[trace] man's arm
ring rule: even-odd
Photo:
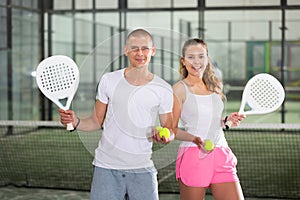
[[[168,138],[162,137],[161,139],[160,137],[157,130],[154,127],[152,134],[153,132],[153,134],[152,138],[154,142],[162,143],[163,144],[167,144],[171,142],[174,138],[175,137],[173,132],[172,129],[173,116],[171,112],[170,113],[160,114],[159,117],[161,126],[169,129],[170,133],[170,137]]]
[[[93,131],[97,130],[101,128],[106,114],[107,108],[107,104],[105,104],[97,100],[95,104],[94,111],[89,118],[79,119],[76,115],[74,111],[70,110],[65,111],[61,109],[59,109],[59,111],[61,119],[61,122],[64,126],[68,123],[72,123],[74,127],[77,125],[79,125],[75,128],[82,131]]]

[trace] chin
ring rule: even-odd
[[[147,66],[146,63],[142,63],[144,64],[136,64],[135,67],[140,68]]]

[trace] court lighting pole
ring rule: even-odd
[[[12,15],[11,0],[7,0],[6,11],[7,19],[6,24],[7,36],[6,34],[7,42],[6,46],[7,50],[7,97],[7,104],[8,120],[13,120],[14,116],[13,115],[13,73],[12,54],[12,35],[13,37],[12,30]],[[13,127],[11,126],[9,126],[7,131],[7,135],[11,135],[13,131],[12,132]]]

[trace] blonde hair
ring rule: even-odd
[[[222,81],[216,76],[214,70],[213,71],[213,66],[209,57],[208,58],[208,63],[204,72],[203,77],[203,81],[204,83],[207,87],[209,91],[214,92],[221,95],[224,100],[225,98],[225,96],[222,91],[221,84],[222,86]],[[198,45],[198,44],[202,45],[202,47],[206,49],[207,55],[208,57],[208,50],[207,45],[203,40],[196,38],[192,39],[190,39],[185,42],[182,49],[182,56],[180,60],[180,66],[179,71],[181,76],[181,80],[186,78],[188,76],[188,72],[186,68],[183,64],[182,60],[184,59],[185,55],[185,53],[188,47],[194,45]]]

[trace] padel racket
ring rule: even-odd
[[[274,111],[280,107],[283,102],[285,97],[285,93],[283,88],[280,82],[276,78],[271,75],[265,73],[261,73],[252,77],[247,83],[245,87],[242,95],[242,99],[239,111],[237,112],[240,114],[250,115],[257,114],[266,114]],[[227,121],[226,124],[227,126],[231,127],[232,123],[231,121]]]
[[[39,88],[43,94],[60,108],[64,110],[68,110],[78,87],[79,81],[79,71],[77,66],[75,62],[70,58],[66,56],[60,55],[56,55],[47,58],[40,62],[37,68],[36,73],[36,78],[37,84]],[[68,123],[67,126],[67,130],[74,130],[72,123]],[[66,99],[65,107],[60,101]]]

